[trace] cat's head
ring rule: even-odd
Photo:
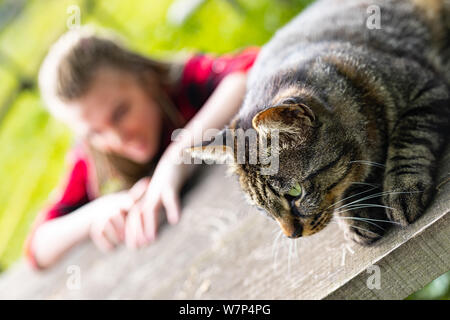
[[[240,114],[232,123],[228,129],[223,131],[211,141],[190,149],[192,155],[205,159],[226,160],[239,179],[240,184],[249,201],[267,215],[277,221],[285,235],[292,238],[314,234],[324,228],[331,219],[335,202],[339,200],[344,192],[353,181],[357,181],[360,174],[358,166],[351,162],[354,158],[356,152],[350,138],[321,101],[309,95],[295,94],[289,89],[285,95],[278,95],[269,105],[249,115]],[[239,150],[238,132],[242,129],[246,133],[250,130],[255,132],[257,139],[251,140],[251,134],[245,134],[244,144],[245,156],[243,162]],[[261,149],[266,156],[266,160],[250,161],[255,151],[259,156]],[[268,173],[266,169],[275,164],[267,162],[267,157],[278,164],[276,170]],[[232,136],[233,145],[229,144]],[[273,140],[278,140],[274,145]],[[228,140],[222,139],[228,136]]]

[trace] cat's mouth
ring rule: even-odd
[[[320,231],[326,227],[332,218],[332,212],[328,211],[324,211],[314,215],[308,216],[297,217],[291,214],[276,219],[285,236],[295,239],[296,238],[307,236],[314,234]]]

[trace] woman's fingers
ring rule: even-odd
[[[105,237],[101,236],[97,237],[93,237],[92,239],[97,248],[106,253],[109,252],[114,249],[114,247]]]
[[[127,246],[134,249],[138,248],[142,246],[147,242],[145,237],[144,226],[143,218],[141,212],[137,206],[132,208],[127,217],[125,231],[125,241]]]
[[[162,207],[164,206],[169,223],[174,224],[179,221],[181,211],[180,206],[178,193],[174,190],[165,190],[163,193],[159,192],[151,192],[152,188],[151,185],[147,185],[147,192],[144,198],[133,206],[126,219],[125,234],[125,241],[127,246],[131,248],[139,248],[152,242],[156,239],[157,232],[159,224],[159,213]]]
[[[178,193],[172,190],[167,190],[162,194],[161,194],[156,197],[153,194],[153,197],[144,200],[142,207],[142,212],[144,219],[144,225],[145,235],[148,242],[153,242],[156,238],[158,228],[159,224],[159,212],[163,206],[166,211],[167,218],[170,224],[174,224],[178,222],[180,217],[180,205],[179,200]]]
[[[161,199],[157,198],[159,199],[154,200],[150,200],[143,205],[141,211],[143,217],[145,234],[146,238],[149,243],[154,241],[156,238],[157,231],[159,219],[159,211],[161,207]]]
[[[91,234],[91,238],[94,243],[100,250],[104,252],[108,252],[115,248],[114,247],[114,246],[108,239],[105,235],[102,229],[97,231],[93,231]]]
[[[143,197],[146,191],[150,181],[150,177],[145,177],[141,179],[136,183],[134,185],[129,191],[129,193],[131,196],[134,202],[136,202]]]
[[[123,242],[125,238],[125,227],[127,211],[124,209],[120,209],[119,215],[115,215],[111,218],[111,222],[115,231],[120,242]]]
[[[181,213],[179,199],[178,193],[174,191],[169,191],[163,194],[162,200],[165,208],[168,221],[171,224],[176,224],[179,220]]]
[[[130,212],[128,213],[125,230],[125,242],[127,247],[129,248],[136,249],[137,247],[137,235],[136,231],[137,225],[136,227],[137,214],[136,210],[132,208]]]
[[[114,247],[120,243],[119,235],[116,229],[113,224],[112,219],[111,217],[106,223],[102,232],[102,236]]]

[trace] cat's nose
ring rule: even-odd
[[[281,228],[284,235],[290,238],[297,238],[301,237],[303,232],[303,228],[299,221],[295,219],[289,218],[280,218],[276,219]]]
[[[302,228],[298,229],[297,229],[289,236],[288,237],[293,239],[301,237],[303,232]]]

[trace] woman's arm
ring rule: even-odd
[[[123,192],[109,195],[99,198],[64,216],[50,220],[44,223],[37,228],[33,236],[30,249],[39,268],[46,268],[54,264],[66,252],[76,244],[84,240],[90,236],[96,245],[103,251],[107,251],[113,248],[123,240],[124,236],[123,232],[125,223],[126,207],[131,207],[132,203],[129,195]]]
[[[71,213],[61,217],[50,220],[42,224],[35,230],[30,247],[31,253],[38,268],[46,268],[52,265],[67,251],[74,245],[87,237],[90,223],[89,210],[89,206],[85,205]]]
[[[246,73],[240,72],[236,72],[228,75],[223,79],[204,105],[201,109],[184,128],[187,133],[175,142],[170,145],[166,151],[178,153],[185,148],[191,146],[192,140],[197,141],[202,141],[203,130],[212,129],[220,129],[227,125],[240,108],[245,94],[247,77]]]
[[[140,247],[153,241],[156,236],[159,210],[164,206],[169,223],[173,224],[178,221],[181,213],[179,202],[179,192],[182,186],[193,170],[193,165],[179,164],[183,149],[192,145],[192,141],[202,141],[203,130],[212,129],[221,129],[228,123],[240,108],[245,94],[247,75],[242,72],[236,72],[228,75],[223,79],[199,112],[191,120],[185,127],[184,135],[171,143],[162,156],[157,166],[150,182],[145,196],[142,201],[132,208],[127,217],[126,228],[126,242],[129,247],[134,248]]]
[[[161,165],[165,165],[169,161],[176,163],[180,163],[183,150],[191,146],[194,141],[202,142],[204,131],[210,129],[221,129],[230,122],[241,106],[246,92],[246,86],[247,74],[242,72],[236,72],[228,75],[223,79],[203,106],[191,120],[187,124],[183,129],[183,134],[179,136],[168,146],[161,159]],[[185,180],[189,177],[193,170],[194,166],[187,164],[179,164],[182,169],[179,184],[177,187],[181,188]],[[171,216],[175,216],[179,217],[179,209],[177,213],[167,213]]]

